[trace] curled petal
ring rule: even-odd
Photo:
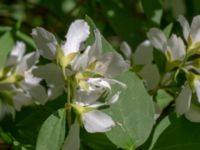
[[[43,57],[48,59],[53,60],[56,58],[56,51],[57,41],[54,35],[51,33],[40,27],[36,27],[38,28],[33,29],[31,34],[35,42],[40,53]]]
[[[183,31],[183,35],[186,41],[188,41],[188,39],[190,32],[190,26],[188,22],[185,18],[184,16],[179,16],[178,19],[179,22],[182,27]]]
[[[64,45],[62,47],[64,51],[65,56],[66,55],[70,53],[74,53],[79,52],[81,44],[88,38],[90,33],[88,24],[83,20],[77,20],[73,22],[70,26],[68,32],[66,36],[66,41]]]
[[[87,112],[83,114],[82,118],[83,120],[83,124],[86,130],[91,133],[100,132],[105,132],[110,131],[113,126],[115,126],[115,124],[111,117],[104,113],[100,111],[96,110],[92,110],[92,111]]]
[[[166,37],[162,31],[160,29],[156,28],[152,28],[147,34],[148,39],[149,39],[154,47],[158,49],[163,51],[164,53],[164,48],[163,48],[167,41]]]
[[[127,42],[122,42],[122,44],[120,46],[120,51],[122,52],[126,59],[130,60],[131,58],[132,52],[131,48],[128,44]]]

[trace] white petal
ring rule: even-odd
[[[153,60],[153,48],[149,40],[146,40],[140,44],[137,48],[133,56],[134,63],[137,64],[151,64]]]
[[[40,78],[34,77],[32,73],[32,69],[27,70],[29,71],[25,71],[24,75],[24,79],[26,83],[34,85],[36,85],[42,80]]]
[[[197,96],[199,104],[200,102],[200,80],[195,80],[194,83],[195,89]]]
[[[40,66],[32,71],[35,76],[43,79],[46,80],[47,84],[52,85],[55,87],[56,86],[64,86],[64,82],[65,83],[62,75],[62,71],[60,69],[56,64],[50,63],[42,66]]]
[[[53,34],[40,27],[36,27],[38,28],[33,29],[31,34],[42,56],[48,59],[52,60],[56,58],[56,51],[57,41]]]
[[[53,99],[54,99],[62,94],[63,90],[64,90],[64,86],[65,82],[63,78],[62,73],[60,69],[56,64],[50,63],[45,65],[44,65],[37,68],[33,70],[33,74],[37,77],[44,79],[46,81],[47,85],[49,88],[47,92],[48,96],[48,98]]]
[[[17,92],[15,96],[13,98],[13,103],[16,110],[20,111],[22,106],[26,106],[32,104],[33,102],[31,96],[22,92]]]
[[[91,133],[100,132],[105,132],[110,131],[113,126],[115,126],[115,124],[111,117],[104,113],[100,111],[96,110],[92,110],[92,111],[87,112],[83,114],[83,123],[86,130]]]
[[[183,60],[186,54],[186,51],[185,46],[183,40],[179,37],[178,37],[174,34],[173,34],[168,41],[168,49],[166,50],[169,50],[171,57],[172,61],[177,60]]]
[[[185,117],[189,120],[193,122],[200,122],[200,108],[199,107],[192,104],[190,107],[190,109],[186,112]]]
[[[90,50],[91,52],[91,48],[89,45],[84,52],[85,53],[81,54],[76,58],[74,59],[76,60],[73,60],[71,65],[73,70],[77,70],[76,71],[78,70],[85,69],[88,65],[90,59],[89,54]]]
[[[26,54],[21,61],[17,66],[16,69],[16,73],[23,76],[25,72],[26,71],[32,68],[37,62],[39,58],[39,54],[36,52],[31,52],[33,53]]]
[[[147,34],[148,39],[149,39],[154,47],[158,49],[163,51],[164,52],[163,46],[166,44],[167,40],[165,35],[164,34],[160,29],[156,28],[152,28]]]
[[[107,54],[102,55],[101,59],[97,62],[96,67],[96,71],[101,74],[107,77],[112,77],[120,74],[128,70],[129,69],[129,65],[128,62],[125,61],[122,56],[117,53],[105,53]]]
[[[183,31],[183,34],[186,41],[188,41],[188,39],[190,32],[190,27],[188,21],[184,18],[186,17],[180,16],[179,15],[178,20],[179,22],[182,27]]]
[[[11,51],[10,55],[6,64],[7,66],[9,65],[13,65],[20,62],[22,59],[25,52],[25,47],[26,47],[24,43],[22,42],[17,41],[16,44]]]
[[[177,114],[181,115],[185,113],[189,110],[191,101],[192,93],[192,91],[190,87],[188,86],[190,85],[186,85],[181,91],[179,95],[176,100],[175,105],[175,109],[177,113]]]
[[[75,122],[70,128],[69,132],[65,141],[63,145],[63,146],[62,150],[79,150],[80,146],[80,134],[79,136],[80,132],[80,128],[77,120],[75,120]]]
[[[200,14],[199,16],[195,16],[192,21],[191,28],[191,32],[190,32],[192,39],[193,44],[197,44],[195,43],[200,42]]]
[[[100,88],[105,88],[111,90],[111,86],[110,86],[109,82],[106,81],[102,78],[89,78],[87,81],[87,82],[91,88],[92,89],[94,90],[99,88],[102,89]]]
[[[89,54],[90,60],[93,61],[95,59],[101,58],[100,57],[102,53],[102,38],[100,33],[99,30],[95,29],[97,30],[94,30],[95,37],[95,41],[91,48],[91,50]]]
[[[121,86],[121,87],[125,89],[126,88],[127,88],[126,84],[124,84],[124,83],[114,79],[102,78],[105,82],[106,81],[111,84],[117,84]]]
[[[41,103],[41,104],[45,104],[47,100],[47,94],[45,88],[39,84],[37,85],[33,85],[25,82],[21,82],[20,85],[24,90],[25,91],[27,91],[33,99]]]
[[[127,42],[122,42],[120,46],[120,50],[124,55],[126,59],[130,60],[131,59],[132,51],[130,46],[129,46]]]
[[[73,22],[70,26],[68,32],[66,36],[66,41],[62,48],[63,48],[65,55],[66,55],[73,52],[78,52],[80,48],[82,42],[83,42],[88,38],[90,33],[88,24],[83,20],[77,20]]]
[[[103,93],[105,91],[101,89],[95,89],[97,90],[89,91],[77,90],[75,93],[75,103],[76,103],[82,106],[90,106],[96,102]]]

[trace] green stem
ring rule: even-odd
[[[67,98],[68,110],[67,108],[68,112],[68,125],[70,129],[71,123],[71,104],[70,106],[71,102],[71,92],[70,79],[68,79],[67,83],[67,87],[68,93],[67,94]]]

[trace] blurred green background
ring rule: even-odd
[[[162,28],[162,29],[172,22],[174,22],[179,14],[184,14],[190,21],[193,16],[198,14],[200,10],[200,0],[161,0],[163,1],[155,0],[1,0],[0,5],[0,35],[11,27],[16,27],[16,22],[18,22],[17,27],[21,22],[20,31],[28,35],[30,35],[32,28],[37,26],[41,26],[52,32],[60,37],[64,37],[69,26],[72,21],[78,18],[83,18],[86,14],[92,18],[97,25],[101,32],[113,45],[113,46],[118,47],[120,42],[125,40],[134,48],[142,41],[146,38],[146,33],[151,27],[158,26]],[[179,24],[175,23],[173,29]]]

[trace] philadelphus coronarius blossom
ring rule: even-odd
[[[183,16],[179,16],[178,20],[182,26],[185,42],[179,37],[174,34],[173,33],[169,39],[167,39],[164,33],[159,29],[155,28],[151,29],[147,35],[153,46],[157,49],[162,51],[165,55],[167,59],[167,68],[170,72],[175,74],[181,71],[185,73],[186,79],[185,83],[182,89],[178,95],[176,99],[175,105],[175,109],[178,115],[185,115],[188,120],[195,122],[200,122],[200,107],[198,106],[200,102],[200,83],[199,58],[195,59],[190,59],[190,57],[199,54],[200,32],[200,16],[196,16],[192,21],[191,27]],[[172,71],[176,71],[175,73]]]
[[[2,118],[6,113],[10,113],[14,115],[15,111],[14,112],[15,109],[19,111],[20,110],[22,106],[27,105],[33,103],[36,101],[41,102],[39,103],[44,104],[47,99],[46,93],[45,90],[39,83],[41,80],[37,78],[32,75],[32,70],[37,62],[38,60],[38,56],[39,56],[37,52],[33,52],[28,54],[25,54],[25,44],[22,42],[18,41],[11,51],[10,56],[9,56],[7,61],[4,66],[0,71],[0,93],[1,97],[0,104],[0,118]]]
[[[90,34],[90,29],[88,24],[83,20],[75,20],[70,26],[66,36],[66,41],[59,44],[53,34],[40,27],[33,29],[32,34],[34,40],[40,53],[44,58],[55,61],[42,66],[38,66],[33,72],[37,77],[42,78],[46,81],[48,88],[47,94],[49,99],[53,99],[63,93],[61,92],[66,92],[71,100],[68,100],[67,107],[72,107],[79,119],[80,124],[84,126],[87,131],[92,133],[97,132],[105,132],[110,130],[115,124],[111,117],[96,108],[107,106],[116,102],[119,96],[120,92],[112,93],[112,85],[117,84],[123,87],[127,86],[116,80],[112,79],[112,77],[121,73],[127,70],[129,66],[123,58],[123,57],[116,53],[103,53],[102,46],[101,36],[98,30],[96,28],[93,32],[95,36],[95,42],[91,45],[85,45],[85,42]],[[103,100],[109,95],[110,99]]]

